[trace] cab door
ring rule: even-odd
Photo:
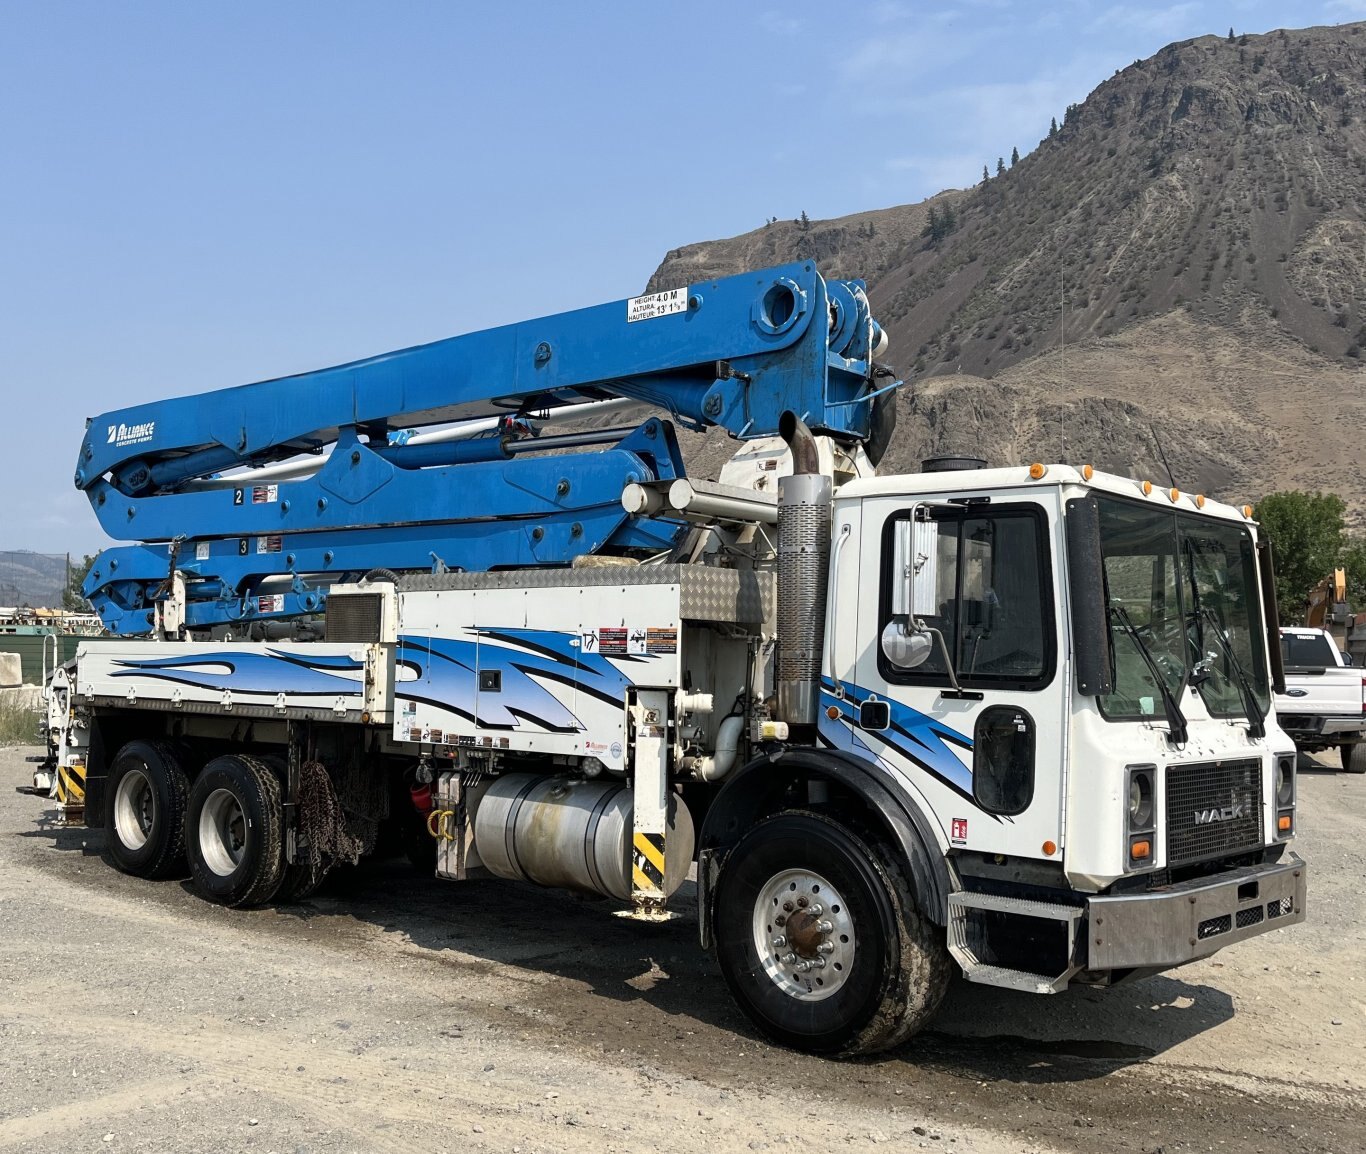
[[[855,519],[857,568],[841,558],[837,598],[856,580],[855,606],[839,609],[846,631],[838,620],[823,704],[838,703],[840,718],[823,731],[837,743],[874,757],[900,777],[953,847],[990,853],[1061,859],[1062,846],[1064,738],[1067,700],[1056,560],[1060,513],[1056,490],[1041,489],[1025,493],[985,494],[968,492],[923,498],[872,496],[842,510],[839,516]]]

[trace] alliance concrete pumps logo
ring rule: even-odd
[[[108,426],[108,432],[107,443],[120,447],[150,442],[153,438],[155,430],[155,420],[143,423],[131,425],[121,423]]]

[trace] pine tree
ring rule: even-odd
[[[1231,25],[1227,37],[1227,43],[1234,43],[1235,39],[1235,34],[1234,30]]]
[[[1058,131],[1058,125],[1055,117],[1051,119],[1049,134],[1048,135],[1049,139],[1053,139],[1056,138]]]
[[[808,230],[810,222],[807,213],[803,210],[800,216],[800,227],[804,230]]]
[[[986,183],[989,179],[989,173],[988,166],[984,164],[983,171],[983,183]]]
[[[997,176],[1004,175],[1006,168],[1003,157],[998,157],[996,172]]]
[[[1012,149],[1010,164],[1012,168],[1018,163],[1020,159],[1017,146]]]

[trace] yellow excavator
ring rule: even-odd
[[[1345,569],[1336,568],[1331,575],[1325,577],[1310,590],[1305,620],[1306,627],[1323,629],[1328,632],[1342,652],[1350,655],[1357,666],[1366,665],[1366,612],[1351,614],[1347,599],[1347,578]]]

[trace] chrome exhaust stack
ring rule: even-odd
[[[802,419],[790,411],[781,416],[778,431],[791,450],[794,472],[778,481],[778,546],[776,683],[778,719],[796,727],[817,724],[825,624],[831,530],[832,478],[820,473],[816,440]]]

